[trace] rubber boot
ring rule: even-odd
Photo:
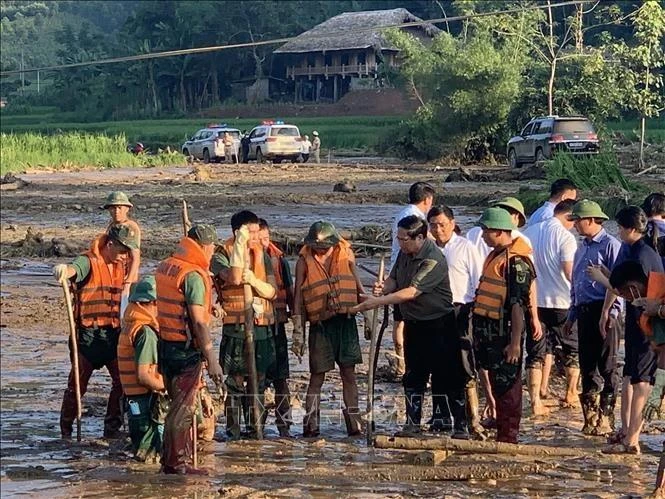
[[[463,397],[460,399],[452,399],[450,403],[450,408],[453,416],[454,428],[452,438],[466,440],[470,438],[466,413],[466,403]]]
[[[594,430],[598,423],[599,417],[599,395],[596,393],[583,394],[580,395],[580,400],[584,417],[584,425],[582,429],[583,434],[588,435],[593,435]]]
[[[424,395],[421,393],[410,390],[405,390],[406,404],[406,412],[407,420],[404,428],[404,432],[409,433],[419,433],[421,430],[422,407]]]
[[[343,414],[347,431],[347,435],[351,437],[361,435],[363,434],[362,427],[362,421],[359,408],[351,408],[343,409]]]
[[[487,436],[480,422],[479,403],[476,380],[471,379],[467,384],[465,389],[466,401],[466,415],[470,433],[473,438],[479,440],[486,440]]]
[[[252,408],[252,397],[246,397],[247,401],[245,406],[247,411],[246,421],[248,421],[247,428],[249,438],[254,439],[258,439],[258,429],[261,428],[261,435],[264,435],[265,422],[267,418],[267,412],[264,407],[264,397],[262,394],[257,397],[256,403],[258,404],[259,420],[257,425]]]
[[[239,439],[241,435],[241,423],[243,400],[243,394],[232,393],[228,393],[225,406],[226,426],[226,434],[228,439],[233,440]]]
[[[280,437],[291,437],[290,431],[291,421],[291,417],[290,396],[286,394],[277,394],[276,399],[276,406],[275,410],[276,420],[276,425],[278,429]]]
[[[320,419],[320,396],[317,395],[312,405],[303,418],[303,437],[310,438],[318,437],[320,433],[319,423]]]
[[[612,393],[601,393],[600,400],[599,415],[596,426],[592,429],[590,434],[596,436],[607,436],[613,433],[615,425],[614,411],[616,400],[616,396]]]
[[[429,431],[442,433],[453,431],[453,419],[447,398],[445,395],[433,395],[432,398],[433,403],[432,406],[432,418],[428,421],[429,427]]]
[[[517,380],[513,384],[506,392],[501,395],[495,394],[497,417],[497,442],[517,443],[521,418],[522,402],[521,376],[517,376]]]

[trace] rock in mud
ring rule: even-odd
[[[335,184],[333,188],[333,192],[341,192],[346,193],[355,192],[356,190],[356,186],[350,182],[346,181],[342,182],[340,182]]]
[[[29,184],[29,183],[16,176],[10,172],[5,175],[4,177],[0,177],[0,190],[16,190],[24,187]]]

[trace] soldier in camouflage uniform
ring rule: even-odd
[[[520,238],[512,239],[511,232],[515,226],[510,214],[502,208],[494,207],[486,210],[478,221],[483,231],[483,239],[493,249],[485,261],[473,309],[473,333],[477,360],[481,367],[488,371],[493,394],[496,400],[497,422],[497,441],[517,443],[522,406],[521,372],[523,352],[522,348],[523,336],[530,322],[529,301],[530,288],[535,284],[535,271],[530,258],[531,248]]]

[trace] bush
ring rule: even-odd
[[[609,151],[604,151],[596,155],[584,157],[562,153],[555,156],[553,160],[547,161],[545,165],[548,181],[553,181],[560,178],[567,178],[571,180],[582,190],[590,190],[612,186],[618,186],[628,191],[636,189],[634,185],[626,179],[621,171],[616,155]]]

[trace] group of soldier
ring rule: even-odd
[[[54,267],[56,279],[72,283],[76,298],[80,394],[84,393],[93,370],[107,366],[113,382],[104,424],[104,436],[116,437],[123,421],[122,394],[126,403],[130,436],[138,458],[160,454],[164,473],[202,473],[191,462],[197,439],[213,439],[216,408],[203,377],[204,369],[225,399],[226,435],[231,439],[261,434],[266,420],[264,393],[269,384],[274,385],[276,421],[280,436],[290,436],[289,347],[285,326],[292,321],[291,352],[301,360],[308,344],[309,376],[302,436],[317,437],[320,431],[320,394],[326,373],[338,365],[343,387],[343,415],[349,437],[362,434],[363,416],[359,408],[355,365],[363,363],[355,314],[392,306],[394,354],[405,392],[406,422],[403,431],[409,434],[423,431],[422,417],[426,387],[431,382],[432,414],[427,430],[460,438],[486,438],[487,428],[496,428],[496,440],[517,444],[522,408],[522,370],[524,364],[532,415],[546,417],[550,375],[558,355],[563,365],[568,386],[561,405],[582,408],[585,435],[609,438],[607,452],[637,454],[643,421],[659,412],[665,387],[665,194],[651,193],[641,207],[627,206],[616,215],[621,242],[606,232],[602,224],[609,219],[598,204],[586,199],[577,201],[577,187],[564,178],[552,183],[549,200],[527,220],[521,201],[512,197],[501,199],[483,212],[476,226],[463,237],[450,206],[434,205],[435,189],[422,181],[409,188],[409,204],[395,217],[390,273],[366,293],[357,271],[352,247],[329,222],[319,221],[310,226],[295,266],[295,283],[282,251],[271,241],[269,224],[247,209],[231,216],[232,237],[221,243],[213,225],[193,225],[171,256],[159,264],[154,276],[139,278],[140,228],[127,217],[132,203],[122,192],[111,193],[105,205],[112,217],[105,233],[94,240],[90,250],[69,264]],[[76,412],[73,371],[63,398],[60,425],[63,438],[71,437]],[[620,377],[617,365],[621,311],[625,308],[625,347],[620,428],[614,428],[614,412]],[[219,357],[215,355],[210,329],[213,315],[223,322]],[[247,327],[253,332],[253,358],[246,355]],[[477,385],[482,387],[487,404],[481,419]],[[582,241],[579,245],[570,231],[574,226]]]

